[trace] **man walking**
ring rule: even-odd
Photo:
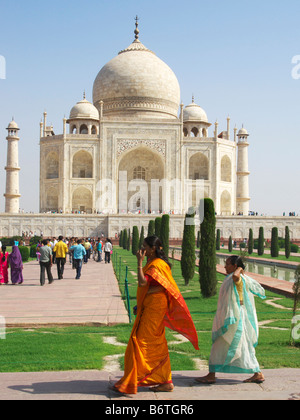
[[[75,279],[80,279],[81,275],[82,264],[84,256],[86,255],[86,251],[83,245],[82,244],[82,240],[80,239],[77,240],[77,245],[73,245],[70,249],[73,250],[73,257],[75,264],[76,271],[76,275]]]
[[[41,286],[44,286],[45,282],[45,270],[47,271],[47,275],[49,284],[53,283],[53,277],[51,272],[52,262],[52,252],[51,247],[47,246],[47,240],[43,240],[42,242],[42,246],[40,248],[40,282]]]
[[[59,236],[58,241],[55,246],[53,250],[56,254],[56,261],[57,267],[58,279],[63,279],[64,266],[66,261],[66,254],[68,253],[68,249],[67,245],[63,242],[63,236]]]

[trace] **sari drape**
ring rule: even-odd
[[[213,324],[212,338],[213,344],[209,362],[209,371],[214,372],[237,373],[253,373],[260,372],[259,365],[255,353],[255,348],[258,344],[259,330],[254,298],[254,294],[265,300],[265,291],[255,280],[245,275],[241,276],[243,283],[243,298],[244,304],[241,306],[237,290],[231,274],[226,277],[220,290],[217,312]]]
[[[129,394],[136,394],[139,386],[150,386],[168,383],[172,383],[171,367],[167,342],[165,336],[165,326],[178,332],[188,338],[196,349],[199,349],[197,333],[189,311],[176,283],[172,276],[170,268],[167,263],[160,259],[155,259],[149,263],[144,267],[143,272],[151,277],[164,287],[165,291],[148,295],[149,285],[142,287],[138,287],[137,296],[137,315],[127,347],[125,355],[125,361],[124,376],[114,386],[121,392]]]
[[[3,284],[7,284],[8,282],[8,252],[5,253],[1,252],[0,255],[0,283]],[[4,257],[4,262],[3,260]]]

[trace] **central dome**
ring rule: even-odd
[[[95,106],[100,110],[103,101],[103,112],[104,116],[121,117],[139,116],[145,118],[177,118],[180,100],[180,89],[178,81],[172,70],[160,59],[151,51],[144,46],[137,38],[131,45],[110,61],[101,69],[95,80],[93,90],[93,101]]]

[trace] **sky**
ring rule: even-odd
[[[48,122],[53,124],[55,134],[62,134],[64,115],[68,118],[71,108],[82,99],[84,90],[91,103],[93,82],[101,68],[134,40],[135,16],[139,16],[140,41],[171,67],[178,79],[181,90],[181,100],[185,106],[191,103],[193,94],[196,103],[204,109],[212,126],[208,134],[213,137],[214,123],[218,119],[220,132],[226,129],[228,115],[231,119],[231,138],[235,125],[239,130],[243,125],[249,131],[250,209],[259,213],[272,216],[293,212],[300,215],[299,181],[300,177],[300,28],[299,24],[300,0],[273,1],[269,0],[184,0],[71,0],[0,0],[0,212],[4,212],[5,174],[8,123],[14,118],[20,128],[19,156],[20,172],[20,208],[27,212],[39,212],[39,124],[45,110],[48,115]]]

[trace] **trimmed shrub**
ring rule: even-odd
[[[279,253],[278,236],[278,229],[277,227],[273,227],[272,229],[271,242],[271,256],[274,257],[278,257]]]
[[[154,220],[150,220],[148,226],[148,236],[152,236],[155,235],[155,222]]]
[[[156,219],[155,217],[155,236],[159,237],[161,240],[161,227],[162,219],[161,217],[157,217]]]
[[[26,246],[19,246],[20,254],[21,252],[22,260],[23,262],[27,262],[29,260],[30,252],[29,248]]]
[[[290,237],[289,228],[287,225],[285,228],[285,254],[286,258],[288,258],[290,257],[291,249]]]
[[[132,254],[135,256],[139,249],[139,233],[138,228],[137,226],[133,226],[132,239]]]
[[[216,247],[216,223],[214,203],[210,198],[204,198],[204,218],[201,227],[200,255],[199,268],[199,278],[201,294],[205,299],[216,295],[217,289],[216,266],[216,255],[215,251]]]
[[[248,253],[250,256],[253,252],[254,242],[253,235],[253,231],[250,227],[249,231],[248,246]]]
[[[258,247],[258,255],[263,255],[264,253],[264,231],[263,227],[260,227],[259,230]]]
[[[216,250],[220,250],[220,229],[217,229],[216,240]]]
[[[185,219],[183,237],[182,246],[181,267],[181,271],[182,275],[185,280],[185,285],[187,286],[194,276],[195,270],[195,263],[196,259],[195,252],[195,223],[187,223],[187,220],[192,218],[193,220],[195,214],[186,214]]]
[[[232,252],[232,236],[230,235],[228,243],[228,251],[231,252]]]

